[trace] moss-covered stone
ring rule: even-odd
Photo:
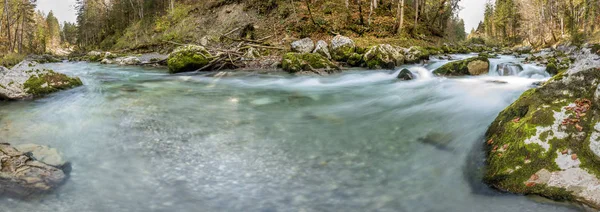
[[[32,75],[23,85],[23,86],[27,93],[32,95],[35,97],[41,97],[51,93],[76,87],[82,85],[82,81],[78,78],[72,78],[60,73],[57,73],[51,70],[44,70],[36,74]]]
[[[594,201],[593,196],[598,197],[600,190],[596,188],[583,185],[561,186],[579,182],[568,182],[558,173],[571,173],[572,177],[587,177],[591,182],[600,180],[600,159],[592,153],[589,147],[591,140],[599,139],[593,135],[598,132],[595,126],[600,120],[600,108],[596,98],[596,91],[600,82],[600,69],[591,69],[568,75],[563,72],[559,73],[541,87],[527,91],[515,102],[499,114],[487,131],[485,143],[487,155],[487,166],[485,172],[484,181],[492,186],[505,191],[523,194],[536,194],[556,200],[566,200],[579,201],[596,208],[600,208],[600,201]],[[584,174],[580,176],[572,176],[573,173]],[[555,177],[550,182],[550,176]],[[564,158],[559,161],[558,157]]]
[[[334,37],[331,42],[331,55],[333,60],[341,62],[347,62],[347,61],[353,53],[356,53],[356,46],[354,42],[354,41],[347,37],[338,35],[339,36]]]
[[[336,73],[341,71],[340,67],[335,64],[323,56],[317,53],[286,53],[283,57],[282,62],[282,66],[283,70],[294,74],[308,72],[320,75],[324,75],[329,74]]]
[[[556,75],[558,73],[558,69],[556,63],[550,62],[549,62],[546,67],[546,72],[547,72],[552,75]]]
[[[485,57],[473,57],[475,58],[464,59],[466,60],[455,61],[447,64],[435,70],[434,74],[442,76],[454,76],[477,75],[486,74],[489,69],[489,60]]]
[[[170,73],[176,73],[194,71],[202,68],[209,64],[213,57],[204,47],[195,45],[187,45],[178,48],[173,51],[169,56],[167,60],[168,67]]]
[[[364,58],[366,65],[369,69],[393,69],[397,66],[404,64],[404,60],[405,58],[403,54],[403,50],[401,48],[392,46],[388,44],[380,44],[382,45],[373,46],[365,53]]]
[[[352,67],[362,67],[364,64],[365,63],[363,59],[363,54],[353,53],[349,58],[347,62],[347,64],[351,66]]]
[[[427,49],[417,46],[412,46],[414,47],[411,47],[405,51],[405,63],[418,63],[423,60],[429,60],[429,58],[431,54]]]

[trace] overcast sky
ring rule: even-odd
[[[463,19],[465,23],[465,29],[468,34],[472,30],[470,29],[477,28],[479,22],[483,20],[484,13],[486,0],[462,0],[458,3],[462,9],[459,14],[459,17]]]
[[[37,8],[47,14],[52,10],[55,15],[58,19],[61,24],[65,21],[70,22],[76,22],[76,15],[74,5],[75,7],[76,0],[37,0]]]
[[[76,16],[74,7],[76,0],[38,0],[38,9],[42,11],[47,14],[50,10],[54,11],[55,16],[59,19],[59,22],[62,23],[65,21],[72,22],[76,22]],[[465,29],[468,34],[472,28],[476,28],[479,22],[483,20],[484,7],[486,0],[461,0],[460,5],[462,9],[459,15],[465,22]]]

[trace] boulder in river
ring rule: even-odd
[[[402,48],[397,47],[387,44],[379,44],[381,45],[374,46],[368,49],[364,56],[364,60],[366,64],[369,69],[393,69],[397,66],[404,64],[404,57]]]
[[[194,71],[202,68],[210,63],[212,56],[203,46],[193,45],[186,45],[176,48],[168,57],[167,63],[170,73],[176,73]]]
[[[293,52],[302,53],[310,53],[315,49],[315,45],[312,39],[308,38],[303,38],[305,39],[298,40],[291,43],[291,48]]]
[[[291,73],[298,74],[309,74],[326,75],[334,73],[337,73],[341,71],[340,67],[323,56],[319,54],[315,53],[288,53],[283,56],[282,65],[283,70]]]
[[[442,66],[434,71],[434,74],[444,76],[457,76],[474,75],[472,76],[480,75],[488,73],[490,64],[488,59],[485,57],[476,57],[463,60],[451,62]]]
[[[20,151],[6,143],[2,143],[0,146],[0,196],[6,196],[24,198],[32,195],[46,193],[51,191],[63,183],[66,179],[66,174],[60,169],[37,160],[32,155],[32,153]]]
[[[347,37],[339,35],[337,35],[332,39],[331,44],[331,55],[333,59],[334,60],[339,61],[346,62],[349,58],[356,50],[356,46],[353,40]]]
[[[76,87],[82,85],[82,81],[78,78],[73,78],[61,73],[54,72],[53,70],[41,69],[36,68],[37,64],[38,63],[24,60],[10,70],[6,69],[0,72],[0,99],[17,100],[44,96],[51,93]]]
[[[415,79],[415,77],[412,72],[407,69],[402,69],[397,77],[399,79],[405,81],[407,81]]]
[[[513,193],[538,195],[557,200],[568,200],[582,203],[600,210],[600,68],[587,68],[580,71],[568,71],[557,75],[541,86],[527,91],[515,102],[499,114],[486,133],[487,166],[485,171],[484,182],[496,188]]]

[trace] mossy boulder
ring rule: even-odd
[[[196,45],[188,45],[179,47],[172,52],[167,59],[167,63],[170,73],[175,73],[195,71],[204,67],[210,63],[212,56],[204,47]]]
[[[83,85],[81,80],[78,78],[72,78],[60,73],[57,73],[52,70],[47,70],[32,70],[32,72],[36,72],[23,84],[23,87],[27,93],[32,95],[34,97],[41,97],[58,91],[70,89],[76,87]]]
[[[404,50],[401,48],[392,46],[388,44],[381,44],[368,49],[363,58],[366,64],[369,69],[393,69],[397,66],[404,64],[405,57],[403,54]]]
[[[418,46],[414,46],[407,49],[405,49],[404,52],[405,59],[404,63],[418,63],[423,60],[429,60],[430,54],[430,52],[426,49]]]
[[[360,67],[364,66],[365,62],[363,58],[364,58],[364,55],[357,53],[353,53],[349,58],[347,62],[347,64],[351,66],[352,67]]]
[[[552,75],[556,75],[558,73],[558,69],[556,64],[555,62],[551,62],[546,65],[546,72],[547,72]]]
[[[64,74],[41,68],[38,68],[36,62],[27,61],[23,61],[12,69],[0,72],[0,99],[16,100],[42,97],[48,94],[63,90],[65,90],[82,85],[82,81],[78,78],[70,77]]]
[[[303,75],[308,74],[326,75],[341,72],[340,67],[323,56],[317,53],[286,53],[283,57],[282,62],[282,66],[283,70],[290,73]]]
[[[347,37],[339,35],[337,35],[332,39],[331,44],[331,52],[332,59],[336,61],[345,62],[349,59],[352,54],[356,52],[356,46],[353,40]]]
[[[566,200],[579,202],[600,210],[600,150],[600,93],[599,89],[600,81],[600,69],[593,68],[577,72],[568,71],[560,73],[538,88],[532,89],[526,92],[515,102],[499,114],[487,131],[484,143],[486,151],[486,167],[483,180],[488,184],[501,190],[514,193],[539,195],[556,200]]]
[[[451,62],[446,64],[439,68],[434,71],[434,74],[442,76],[457,76],[474,75],[472,76],[480,75],[488,73],[490,64],[488,58],[484,57],[475,57],[467,59],[458,61]]]

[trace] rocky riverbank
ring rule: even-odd
[[[42,97],[51,93],[76,87],[82,85],[81,79],[73,78],[63,74],[39,67],[37,62],[25,60],[14,67],[9,69],[0,66],[0,100],[21,100]]]

